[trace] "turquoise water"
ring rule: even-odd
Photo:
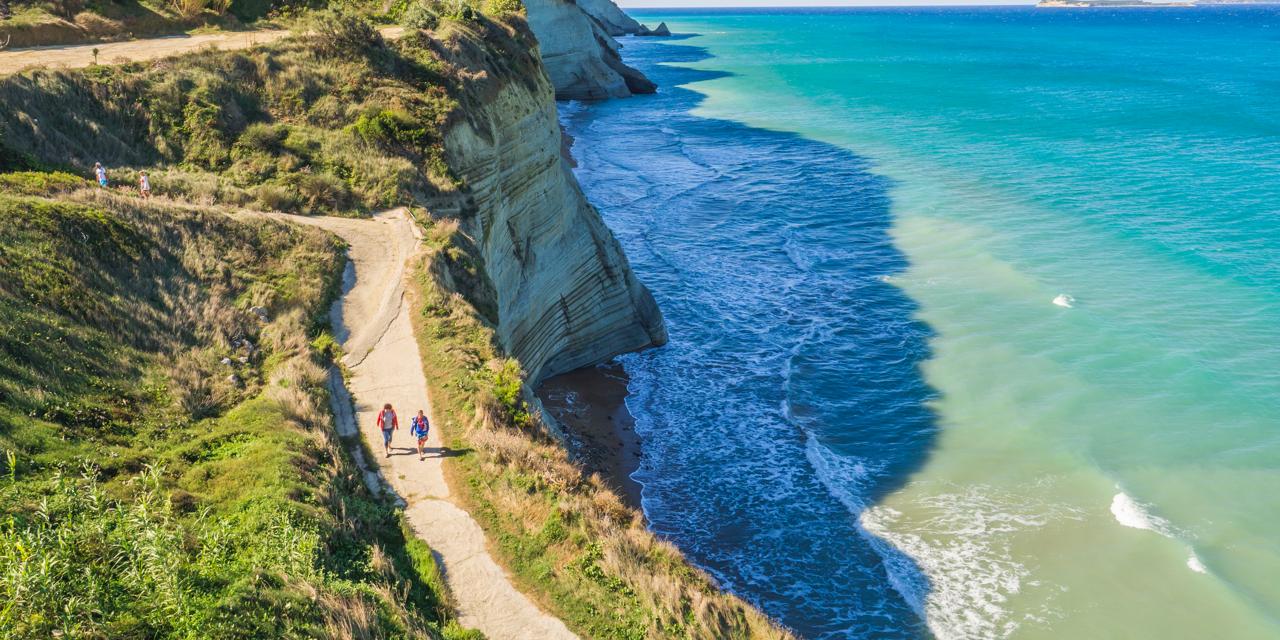
[[[670,323],[671,346],[625,358],[644,456],[638,478],[651,525],[723,583],[808,637],[1280,638],[1280,253],[1280,8],[1253,7],[1083,11],[1010,8],[635,12],[644,23],[668,22],[677,38],[625,40],[625,56],[662,85],[659,95],[564,109],[584,189],[620,237],[640,277],[653,289]]]

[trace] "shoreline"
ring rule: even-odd
[[[643,513],[641,505],[641,485],[630,476],[639,468],[642,452],[641,440],[634,430],[635,422],[626,405],[628,378],[622,366],[614,361],[594,367],[588,367],[552,377],[542,382],[535,392],[548,413],[564,427],[571,453],[582,462],[589,473],[598,473],[619,495],[627,505]]]

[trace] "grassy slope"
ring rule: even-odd
[[[445,21],[433,34],[412,33],[396,43],[367,45],[356,26],[337,24],[313,41],[285,43],[267,49],[190,56],[165,63],[162,74],[140,64],[75,72],[38,72],[0,81],[0,140],[28,162],[67,164],[83,170],[97,159],[113,167],[116,180],[131,181],[133,168],[152,167],[156,190],[205,203],[242,204],[306,212],[339,210],[354,213],[405,202],[445,211],[465,198],[465,187],[452,179],[441,150],[441,132],[491,91],[494,82],[517,82],[533,71],[530,38],[516,22],[495,21],[472,13],[466,19]],[[519,363],[505,359],[494,345],[493,332],[476,310],[492,305],[471,293],[485,290],[483,269],[453,220],[437,218],[429,230],[435,245],[418,278],[416,320],[435,409],[455,447],[474,452],[448,463],[454,486],[490,536],[497,556],[528,591],[585,638],[689,637],[693,638],[786,637],[775,626],[740,600],[721,594],[671,546],[657,540],[603,483],[585,476],[524,410]]]
[[[205,52],[156,63],[93,67],[82,71],[36,71],[0,79],[0,145],[0,161],[20,150],[39,162],[87,171],[98,161],[109,167],[114,184],[133,184],[137,169],[150,168],[155,191],[204,204],[242,205],[299,213],[360,213],[422,200],[456,187],[441,159],[439,130],[455,107],[446,90],[449,81],[421,38],[412,36],[394,45],[383,45],[375,32],[365,24],[335,17],[325,25],[328,37],[289,41],[273,47],[233,52]]]
[[[340,270],[342,249],[325,233],[259,220],[234,220],[221,213],[170,207],[148,207],[108,194],[80,190],[54,198],[0,195],[0,448],[6,455],[0,466],[0,638],[50,638],[56,631],[73,638],[439,637],[464,635],[450,625],[442,586],[428,549],[406,536],[395,511],[368,495],[334,437],[325,394],[323,357],[311,342]],[[44,176],[10,173],[0,181],[37,192]],[[268,309],[269,323],[246,310],[253,305]]]

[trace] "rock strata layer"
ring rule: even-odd
[[[565,0],[524,0],[529,26],[538,40],[542,59],[558,100],[598,100],[654,92],[657,87],[636,70],[624,64],[618,52],[620,46],[612,36],[624,33],[637,33],[642,27],[607,0],[588,0],[586,4]]]
[[[637,281],[620,246],[595,209],[586,200],[561,153],[562,138],[554,102],[556,92],[534,62],[533,69],[503,66],[473,69],[486,73],[485,95],[478,96],[466,119],[447,129],[444,140],[448,164],[466,186],[462,229],[476,246],[495,299],[497,332],[507,352],[520,360],[534,385],[546,377],[604,361],[615,355],[665,343],[666,333],[660,312],[650,292]]]

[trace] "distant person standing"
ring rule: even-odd
[[[417,447],[420,461],[424,459],[424,448],[427,442],[429,433],[429,422],[425,415],[423,410],[419,409],[418,414],[411,419],[411,433],[417,440]]]
[[[394,430],[398,429],[398,418],[391,404],[387,403],[377,417],[377,426],[381,430],[384,441],[384,452],[386,457],[390,457],[390,445]]]
[[[95,163],[95,176],[98,183],[101,188],[108,188],[108,180],[106,171],[101,163]]]
[[[141,197],[148,200],[151,196],[151,186],[149,181],[149,177],[146,171],[141,171],[139,179],[139,186]]]

